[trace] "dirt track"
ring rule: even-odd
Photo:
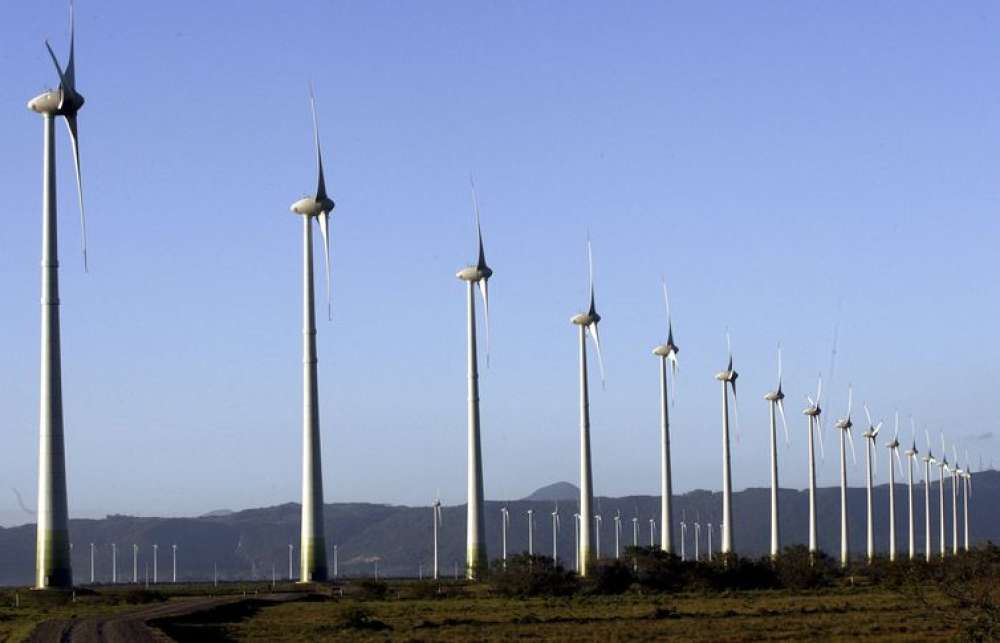
[[[150,625],[150,621],[170,617],[184,616],[226,605],[238,603],[245,599],[239,596],[226,596],[184,599],[140,608],[134,611],[106,616],[68,620],[51,620],[40,623],[27,640],[31,643],[128,643],[163,642],[172,640],[160,630]],[[256,601],[282,602],[301,598],[302,594],[270,594],[254,597]]]

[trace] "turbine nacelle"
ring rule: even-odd
[[[585,313],[580,313],[574,316],[570,320],[573,324],[586,327],[592,324],[596,324],[601,321],[601,316],[593,309]]]
[[[493,271],[487,266],[480,267],[478,266],[468,266],[456,273],[456,277],[463,281],[477,283],[483,280],[487,280],[493,275]]]
[[[335,206],[335,202],[327,197],[316,198],[318,197],[304,197],[291,205],[290,210],[294,213],[299,214],[304,216],[317,217],[324,213],[328,214],[332,212]]]
[[[656,346],[652,351],[654,355],[665,358],[668,358],[678,353],[679,349],[668,340],[668,343]]]
[[[804,409],[802,413],[807,416],[813,417],[817,417],[821,414],[822,410],[818,404],[814,404]]]
[[[74,115],[81,109],[85,102],[84,98],[81,94],[60,89],[53,89],[45,92],[30,100],[27,105],[29,109],[37,113],[52,116],[69,116]]]
[[[777,402],[782,400],[786,397],[779,387],[778,390],[767,393],[764,397],[765,400],[772,402]]]
[[[720,372],[715,375],[716,380],[725,382],[734,383],[738,379],[738,374],[732,367],[731,362],[729,366],[725,371]]]
[[[850,416],[848,416],[837,421],[834,427],[843,430],[848,430],[853,427],[853,423]]]

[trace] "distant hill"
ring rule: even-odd
[[[562,481],[538,489],[523,499],[529,501],[575,501],[579,500],[579,487],[568,482]]]
[[[159,578],[170,578],[171,544],[178,544],[178,575],[180,580],[209,580],[216,564],[221,579],[270,579],[273,568],[280,579],[288,575],[288,544],[295,545],[295,568],[298,572],[299,504],[289,504],[188,518],[165,518],[112,515],[100,520],[76,519],[70,521],[74,573],[77,583],[90,582],[90,542],[95,544],[95,580],[108,583],[111,577],[111,543],[118,543],[118,579],[132,578],[131,544],[140,545],[139,578],[152,560],[152,544],[159,543]],[[432,508],[360,503],[338,503],[325,506],[330,565],[336,543],[341,575],[371,575],[377,558],[381,573],[415,577],[421,567],[426,575],[432,563]],[[527,549],[527,509],[535,509],[535,552],[552,555],[551,513],[557,496],[563,519],[557,542],[560,559],[573,560],[574,532],[571,515],[576,508],[576,486],[559,482],[536,491],[527,499],[505,503],[487,501],[485,515],[488,553],[492,559],[500,554],[501,506],[508,506],[511,520],[507,551],[518,552]],[[734,494],[734,547],[741,555],[764,555],[769,545],[769,489],[752,487]],[[613,555],[615,511],[623,515],[622,544],[632,544],[632,517],[639,519],[639,544],[649,545],[649,518],[659,519],[659,497],[629,496],[620,498],[596,497],[595,510],[602,512],[601,541],[604,556]],[[0,528],[0,585],[29,585],[33,580],[35,525]],[[970,503],[971,541],[1000,540],[1000,515],[992,509],[1000,502],[1000,471],[974,473],[974,494]],[[447,576],[463,566],[465,551],[465,505],[444,507],[440,535],[441,572]],[[780,529],[784,545],[806,542],[808,500],[806,491],[781,489]],[[699,490],[675,496],[675,519],[713,523],[717,550],[721,493]],[[839,488],[828,487],[817,490],[819,546],[832,554],[839,551]],[[865,489],[849,488],[850,547],[855,556],[863,554],[865,543]],[[888,549],[888,486],[880,485],[873,491],[878,550]],[[896,484],[898,552],[907,551],[907,486]],[[923,549],[923,487],[915,490],[917,549]],[[934,547],[937,551],[937,489],[931,495]],[[950,537],[950,487],[945,494]],[[693,551],[693,530],[688,531],[687,552]],[[702,552],[707,547],[707,525],[702,530]]]

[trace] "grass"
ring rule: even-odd
[[[809,592],[759,591],[695,594],[645,595],[632,593],[616,596],[517,599],[490,597],[463,597],[369,600],[353,598],[333,599],[321,602],[297,602],[262,608],[242,619],[215,623],[215,640],[318,641],[355,640],[496,640],[522,638],[557,640],[662,640],[678,636],[691,641],[798,640],[802,639],[896,641],[954,640],[959,634],[957,628],[942,627],[935,610],[918,604],[902,594],[880,588],[845,588]],[[939,608],[946,607],[942,596]]]

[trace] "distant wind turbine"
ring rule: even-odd
[[[592,254],[590,242],[588,238],[588,254],[590,302],[587,312],[578,314],[571,318],[571,322],[579,327],[580,399],[580,472],[581,477],[580,492],[580,563],[579,572],[582,577],[588,576],[593,558],[593,541],[588,517],[592,515],[593,500],[588,381],[586,335],[590,334],[594,342],[603,384],[604,378],[603,358],[601,354],[598,327],[601,317],[596,310]]]
[[[439,527],[442,522],[442,512],[440,499],[436,496],[432,506],[433,542],[433,580],[439,580]]]
[[[964,472],[961,468],[958,460],[957,449],[953,443],[954,466],[952,472],[952,519],[953,535],[952,539],[953,549],[953,555],[958,555],[959,548],[958,519],[958,481]]]
[[[808,406],[802,413],[807,416],[808,432],[808,449],[809,471],[808,475],[809,489],[809,520],[808,524],[809,532],[809,553],[814,555],[818,551],[817,538],[816,499],[816,473],[815,462],[814,433],[820,435],[820,448],[822,452],[823,446],[820,420],[822,411],[821,407],[822,381],[821,376],[818,381],[817,391],[815,400],[807,395]]]
[[[81,237],[85,272],[87,267],[86,233],[80,164],[77,116],[85,101],[76,88],[74,47],[75,28],[72,1],[70,7],[70,47],[65,69],[61,67],[49,43],[45,43],[60,80],[59,88],[41,93],[28,103],[29,109],[43,116],[43,158],[41,340],[38,502],[36,536],[35,589],[55,588],[67,589],[73,586],[69,531],[62,394],[58,268],[56,174],[54,120],[60,116],[66,120],[75,164],[80,209]]]
[[[925,430],[925,436],[927,444],[927,454],[922,458],[925,465],[924,480],[925,502],[925,558],[926,562],[930,562],[932,554],[931,525],[930,510],[931,464],[936,464],[936,460],[933,455],[932,450],[932,445],[929,437],[929,433]]]
[[[656,528],[657,527],[655,518],[649,518],[650,532],[650,549],[655,548],[655,544]]]
[[[895,505],[895,471],[894,464],[902,472],[902,466],[898,450],[900,443],[898,438],[899,430],[899,415],[896,411],[894,423],[894,432],[892,440],[885,445],[890,451],[888,461],[889,471],[889,559],[894,562],[896,559],[896,533],[895,520],[896,516]]]
[[[870,564],[873,560],[875,554],[874,543],[873,512],[872,494],[873,473],[877,468],[877,448],[873,448],[882,425],[881,421],[876,425],[873,421],[867,404],[863,405],[868,423],[868,428],[862,435],[865,441],[866,481],[866,503],[867,509],[866,532],[866,549],[867,559]],[[873,456],[875,460],[875,466],[872,461]]]
[[[919,454],[916,444],[915,437],[915,422],[911,416],[912,438],[912,447],[905,452],[907,459],[908,512],[908,529],[909,559],[914,561],[915,555],[915,537],[913,483],[913,464]]]
[[[836,423],[835,428],[840,429],[840,468],[841,498],[841,566],[846,568],[849,558],[848,523],[847,490],[846,455],[846,445],[850,444],[853,460],[854,456],[853,438],[851,431],[853,424],[851,418],[853,395],[851,387],[849,385],[847,415]]]
[[[533,543],[534,521],[534,509],[528,509],[527,512],[528,539],[528,550],[529,556],[534,556]]]
[[[967,464],[963,478],[963,501],[964,523],[964,547],[965,551],[969,551],[969,543],[970,539],[969,532],[969,501],[972,491],[972,470],[967,451],[966,458]]]
[[[708,560],[710,563],[713,559],[713,528],[712,523],[709,522],[707,525],[708,529]]]
[[[579,574],[580,568],[580,513],[574,513],[575,541],[575,569]]]
[[[317,165],[318,180],[315,195],[302,198],[290,206],[291,211],[303,216],[303,373],[304,377],[303,398],[303,453],[300,558],[300,582],[325,582],[328,578],[325,536],[320,423],[313,270],[313,218],[318,221],[323,243],[326,269],[326,289],[328,319],[331,315],[330,292],[330,248],[329,219],[335,205],[326,190],[314,95],[310,86],[310,100]]]
[[[632,520],[633,526],[633,547],[638,547],[638,517],[634,516]]]
[[[665,283],[662,283],[667,319],[667,338],[666,343],[656,346],[652,353],[660,358],[660,392],[661,484],[661,522],[663,526],[661,536],[661,550],[668,553],[673,553],[672,515],[672,483],[669,424],[669,392],[668,369],[676,382],[679,349],[674,342],[668,292]]]
[[[621,526],[621,517],[620,510],[616,512],[614,517],[615,539],[615,556],[616,560],[620,560],[620,548]]]
[[[482,294],[486,332],[487,365],[489,360],[489,313],[488,282],[493,272],[486,262],[480,222],[479,206],[474,184],[470,178],[478,241],[478,257],[475,265],[466,267],[457,273],[457,277],[467,283],[467,368],[468,390],[468,452],[467,553],[466,574],[469,579],[478,579],[485,572],[488,561],[485,540],[483,466],[482,461],[478,372],[478,351],[476,335],[475,292],[477,284]]]
[[[682,518],[680,522],[681,546],[680,550],[681,552],[681,560],[686,562],[686,537],[687,531],[686,518],[682,510]]]
[[[510,524],[510,517],[508,508],[504,505],[501,509],[501,525],[502,547],[502,557],[503,567],[506,568],[507,558],[507,537]]]
[[[945,442],[943,433],[941,434],[942,452],[942,456],[938,462],[939,470],[939,505],[940,523],[939,527],[940,535],[940,556],[943,560],[947,553],[946,530],[945,497],[944,493],[945,481],[945,474],[951,470],[947,460]]]
[[[599,513],[594,515],[595,531],[595,557],[598,561],[601,557],[600,535],[601,531],[602,517]]]
[[[729,356],[726,369],[716,375],[715,379],[722,383],[722,449],[723,471],[723,523],[721,553],[725,555],[732,553],[733,548],[732,519],[732,490],[730,444],[729,395],[729,388],[732,388],[733,404],[738,406],[736,391],[736,382],[738,375],[733,366],[733,356],[728,331],[727,340]],[[738,409],[737,411],[737,426],[738,424]]]
[[[700,523],[698,519],[694,523],[694,552],[695,562],[698,562],[700,559],[700,553],[699,549],[700,541]]]
[[[553,555],[553,565],[558,567],[558,535],[560,527],[560,517],[557,503],[554,510],[552,513]]]
[[[777,415],[780,414],[785,434],[786,446],[789,442],[789,437],[787,423],[784,411],[783,402],[785,396],[782,390],[782,369],[781,348],[779,344],[778,351],[778,367],[777,386],[775,390],[766,394],[763,399],[768,400],[770,424],[771,485],[771,555],[773,559],[780,554],[779,517],[779,505],[778,501],[779,485],[777,455]]]

